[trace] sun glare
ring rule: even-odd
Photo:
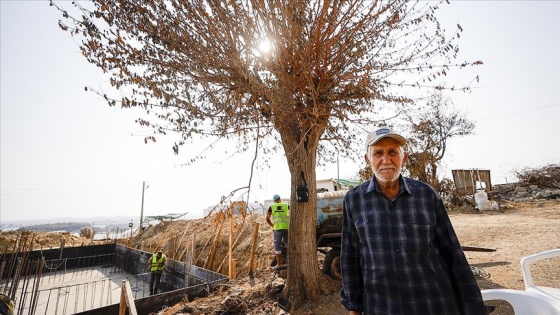
[[[267,39],[262,41],[261,42],[259,45],[259,51],[264,54],[265,54],[271,51],[272,47],[271,42]]]

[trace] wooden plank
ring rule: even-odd
[[[221,233],[223,225],[223,221],[221,221],[220,224],[219,228],[216,235],[215,236],[214,241],[211,247],[209,257],[205,263],[203,268],[210,270],[214,270],[213,266],[214,264],[215,253],[217,249],[218,242],[220,241]]]
[[[125,315],[126,313],[127,308],[128,310],[128,314],[131,315],[138,315],[135,304],[134,299],[131,288],[129,282],[125,279],[126,280],[122,280],[121,291],[121,295],[119,309],[119,315]]]
[[[125,286],[126,280],[122,280],[121,288],[121,292],[119,310],[119,315],[125,315],[126,313],[126,293]]]
[[[233,262],[233,255],[232,251],[233,245],[233,205],[230,205],[229,231],[229,252],[228,250],[229,256],[229,279],[233,279],[234,277]]]
[[[191,252],[191,256],[190,265],[195,264],[195,261],[194,261],[196,253],[196,242],[197,244],[196,230],[194,230],[192,235]]]
[[[126,293],[125,295],[126,299],[126,303],[129,311],[129,315],[135,315],[139,314],[137,312],[133,294],[129,283],[128,280],[124,280],[125,282],[125,289]]]
[[[183,303],[178,303],[164,311],[162,314],[163,315],[173,315],[179,312],[185,308],[185,304]]]
[[[255,223],[254,226],[252,241],[251,253],[250,257],[249,270],[249,274],[251,274],[254,268],[254,261],[257,244],[259,227],[259,223]]]
[[[462,250],[465,251],[469,251],[486,252],[494,252],[497,250],[495,249],[487,248],[477,247],[465,246],[461,246]]]

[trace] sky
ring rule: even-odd
[[[110,107],[96,94],[84,91],[84,87],[106,85],[108,79],[81,55],[77,43],[58,27],[59,13],[45,1],[7,1],[1,0],[0,170],[0,224],[15,220],[104,216],[128,216],[137,223],[142,209],[145,216],[188,212],[185,218],[201,217],[204,209],[217,203],[235,189],[249,185],[252,157],[250,153],[231,157],[216,150],[205,159],[184,167],[187,157],[172,152],[173,137],[158,137],[156,143],[144,144],[143,138],[146,133],[133,121],[143,113],[133,110]],[[449,76],[449,81],[467,85],[477,74],[480,79],[469,93],[457,92],[449,95],[455,106],[476,123],[475,134],[450,140],[442,169],[444,176],[451,178],[451,169],[490,169],[493,184],[515,182],[514,171],[529,167],[539,167],[552,163],[560,163],[560,60],[560,18],[560,1],[456,1],[442,7],[438,14],[444,27],[453,28],[459,23],[462,27],[459,60],[471,61],[482,60],[484,65],[455,72]],[[283,154],[279,153],[270,163],[254,171],[251,184],[250,202],[263,202],[276,194],[289,197],[290,187],[289,171]],[[363,164],[340,158],[340,162],[317,168],[317,179],[354,178]],[[202,142],[181,150],[200,152],[207,144]],[[149,187],[144,190],[144,203],[142,207],[143,182]]]

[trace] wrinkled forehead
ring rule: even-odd
[[[377,150],[382,149],[387,149],[394,148],[401,149],[402,145],[396,140],[391,138],[383,138],[374,144],[369,146],[369,149],[373,149],[372,148]]]

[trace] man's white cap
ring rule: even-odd
[[[368,134],[365,144],[366,152],[368,148],[368,147],[372,145],[373,145],[379,141],[384,138],[391,138],[397,141],[401,146],[405,146],[406,142],[405,138],[398,134],[394,132],[391,128],[385,127],[376,130]]]

